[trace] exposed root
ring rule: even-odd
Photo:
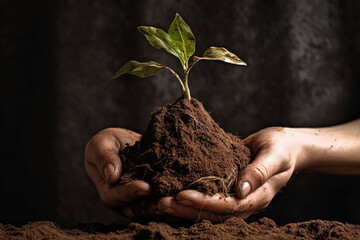
[[[225,197],[229,196],[229,191],[234,183],[236,182],[237,178],[238,169],[239,168],[235,167],[231,169],[230,174],[226,177],[228,178],[223,178],[215,176],[208,176],[200,178],[189,184],[185,189],[187,189],[191,186],[197,183],[202,182],[213,182],[218,181],[220,186],[219,189],[219,194],[223,196],[225,200]]]
[[[191,119],[195,122],[195,126],[196,130],[198,127],[198,125],[201,129],[206,130],[207,128],[204,123],[201,122],[196,119],[196,118],[189,114],[183,113],[183,116],[185,116]]]
[[[167,158],[169,154],[169,152],[167,153],[166,154],[163,158],[158,161],[154,163],[154,165],[158,165],[160,163],[164,160],[167,159]]]
[[[205,200],[202,205],[200,209],[199,213],[195,222],[199,222],[202,218],[201,217],[202,211],[203,213],[203,208],[205,204],[206,200]]]
[[[225,179],[225,183],[228,190],[230,189],[233,184],[237,181],[238,169],[238,167],[233,167],[235,168],[232,168],[227,178]]]
[[[132,164],[132,161],[128,158],[127,158],[122,154],[120,154],[119,157],[123,165],[124,164],[126,163],[124,162],[130,163],[134,168],[135,166],[133,162]]]
[[[215,181],[217,180],[223,182],[224,180],[224,179],[219,177],[213,176],[206,176],[208,177],[203,177],[198,179],[191,183],[185,188],[187,188],[192,185],[202,181],[206,181],[207,182],[211,181]]]
[[[147,169],[153,172],[155,171],[152,169],[151,170],[150,164],[146,163],[145,164],[141,164],[134,166],[137,168],[145,167],[145,171]]]

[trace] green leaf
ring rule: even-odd
[[[237,56],[233,53],[229,51],[223,47],[210,47],[204,52],[203,57],[198,57],[194,56],[194,64],[200,60],[217,60],[222,61],[228,63],[239,65],[247,66],[248,65]]]
[[[180,16],[177,12],[175,18],[171,24],[169,28],[168,33],[172,40],[175,44],[178,49],[183,53],[186,61],[187,62],[190,57],[194,54],[196,42],[195,37],[192,32],[190,28]]]
[[[144,62],[140,62],[134,60],[130,61],[124,65],[117,71],[115,75],[110,78],[112,79],[116,78],[124,74],[131,74],[137,76],[141,78],[149,77],[154,75],[160,70],[167,67],[165,67],[160,64],[153,61]]]
[[[173,55],[179,58],[180,61],[183,67],[185,64],[184,56],[181,50],[178,49],[171,38],[167,33],[160,29],[154,27],[146,26],[139,26],[138,29],[146,38],[153,47],[160,50],[164,50]]]

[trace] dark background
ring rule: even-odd
[[[85,172],[83,155],[85,144],[99,130],[112,126],[119,126],[142,132],[152,110],[167,103],[173,102],[181,93],[176,80],[166,71],[162,71],[155,77],[143,79],[128,76],[115,80],[108,79],[120,66],[129,60],[154,60],[180,69],[175,57],[152,48],[136,29],[137,25],[150,25],[167,29],[177,11],[191,27],[197,39],[197,56],[209,46],[224,46],[248,63],[246,68],[218,62],[201,62],[191,71],[190,82],[192,96],[202,101],[215,120],[226,130],[244,137],[267,126],[311,127],[326,126],[345,122],[360,117],[360,1],[263,1],[228,1],[224,0],[182,1],[159,0],[139,1],[69,1],[36,1],[0,0],[1,114],[0,221],[4,223],[20,224],[36,220],[52,220],[64,225],[91,222],[111,223],[121,221],[118,215],[102,206],[97,193]],[[279,224],[320,218],[360,224],[360,177],[334,176],[306,173],[300,173],[293,178],[266,210],[253,216],[250,220],[265,216],[272,218]]]

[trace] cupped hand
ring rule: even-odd
[[[121,212],[129,217],[132,217],[126,206],[135,201],[151,193],[150,185],[144,181],[136,180],[123,185],[118,184],[122,173],[122,163],[118,153],[123,150],[128,145],[132,145],[140,139],[141,135],[125,129],[117,128],[109,128],[104,130],[103,130],[90,139],[85,148],[85,167],[87,172],[97,189],[101,200],[106,206],[114,210]]]
[[[252,214],[267,207],[278,191],[286,184],[297,167],[297,163],[303,162],[299,159],[304,158],[303,143],[304,139],[296,129],[277,127],[267,128],[249,136],[244,140],[246,144],[251,150],[254,160],[244,169],[240,173],[235,188],[237,193],[226,197],[220,194],[208,195],[202,193],[194,190],[186,190],[179,193],[174,197],[167,197],[160,200],[158,204],[158,209],[163,212],[180,218],[195,221],[201,219],[207,219],[214,222],[218,222],[230,217],[235,216],[242,218],[246,218]]]

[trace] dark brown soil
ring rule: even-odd
[[[316,220],[300,223],[293,223],[280,227],[275,224],[272,220],[265,218],[261,219],[257,222],[248,224],[243,219],[231,218],[223,223],[215,224],[205,220],[187,227],[172,227],[165,223],[150,222],[145,225],[137,223],[132,223],[127,226],[117,225],[106,226],[101,224],[92,224],[80,225],[76,228],[70,229],[62,228],[52,222],[43,221],[30,223],[19,228],[9,225],[0,224],[0,239],[94,239],[162,239],[166,240],[185,239],[285,239],[359,239],[360,233],[360,225],[356,225],[331,221]]]
[[[140,142],[126,148],[121,156],[124,163],[124,175],[121,181],[125,182],[134,179],[142,179],[152,184],[153,197],[173,196],[185,189],[195,189],[209,194],[220,193],[227,195],[233,188],[239,171],[245,167],[250,161],[250,152],[240,138],[224,131],[211,117],[200,102],[195,99],[189,100],[181,98],[174,103],[158,109],[152,114],[146,130]]]

